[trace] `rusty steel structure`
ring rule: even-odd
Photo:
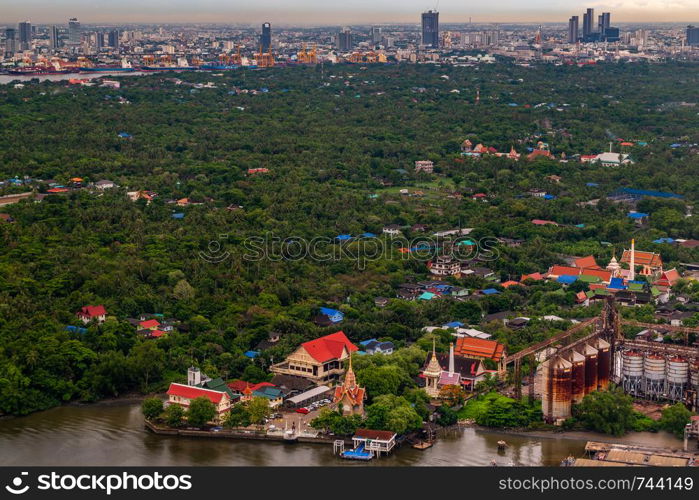
[[[538,361],[541,380],[542,407],[545,421],[553,423],[559,422],[570,416],[572,404],[578,404],[586,394],[607,388],[610,382],[614,382],[634,397],[683,402],[691,408],[699,409],[699,348],[689,345],[689,333],[699,334],[699,328],[677,327],[669,325],[650,324],[622,319],[616,307],[613,297],[609,297],[600,315],[577,325],[546,340],[533,345],[508,357],[505,364],[513,366],[513,379],[516,397],[521,398],[522,365],[525,361],[529,366],[529,396],[533,398],[535,366]],[[654,329],[659,329],[684,334],[685,345],[672,344],[626,339],[622,330],[623,325]]]

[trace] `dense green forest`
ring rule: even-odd
[[[340,326],[354,342],[372,338],[393,339],[399,348],[420,338],[422,326],[455,320],[478,323],[482,314],[508,310],[557,315],[567,318],[592,316],[596,309],[571,309],[574,293],[553,282],[512,288],[497,296],[466,303],[446,299],[422,303],[393,300],[385,309],[374,306],[375,296],[394,297],[397,284],[426,277],[425,259],[404,256],[384,235],[378,239],[391,248],[379,258],[355,259],[363,251],[357,241],[346,243],[347,255],[330,259],[247,259],[249,238],[325,238],[319,248],[332,252],[337,234],[381,233],[384,224],[426,224],[429,232],[461,226],[475,228],[472,237],[523,238],[520,248],[498,247],[498,258],[488,263],[502,281],[546,269],[566,255],[594,255],[603,265],[635,236],[638,248],[661,252],[666,263],[699,261],[699,250],[652,242],[660,237],[699,238],[699,219],[686,216],[699,194],[699,107],[688,104],[699,102],[699,67],[677,63],[523,67],[501,63],[470,68],[417,65],[299,67],[236,71],[217,76],[203,72],[119,77],[121,89],[33,81],[22,88],[0,85],[0,179],[52,179],[65,186],[76,176],[88,183],[108,178],[120,187],[102,192],[84,189],[1,207],[15,222],[0,224],[0,413],[21,414],[77,399],[91,401],[135,391],[152,392],[181,377],[193,362],[209,375],[258,381],[267,377],[265,368],[304,341],[335,330],[312,324],[319,306],[341,308],[347,316]],[[652,215],[641,227],[627,217],[628,209],[603,198],[621,187],[670,191],[684,199],[643,199],[637,208]],[[155,340],[141,339],[126,319],[144,313],[162,313],[180,321],[180,331]],[[490,329],[512,352],[567,325],[535,322],[523,330]],[[624,148],[635,163],[617,168],[581,163],[572,157],[620,149],[620,140],[648,143]],[[460,157],[460,145],[466,139],[507,152],[513,147],[524,156],[519,162],[491,156],[476,160]],[[86,304],[105,304],[109,320],[82,333],[65,331],[66,325],[77,325],[76,312]],[[272,331],[282,332],[282,341],[253,361],[244,356]],[[45,183],[4,183],[0,195],[49,188]],[[548,144],[556,159],[523,159],[540,140]],[[141,190],[159,193],[154,202],[130,201],[125,192]],[[433,160],[435,174],[414,173],[415,160]],[[556,197],[545,201],[526,195],[531,188],[545,189]],[[478,277],[458,281],[472,291],[486,284]],[[183,198],[202,203],[182,208],[167,201]],[[559,227],[532,225],[534,218],[558,221]],[[420,190],[423,196],[401,196],[399,189]],[[471,200],[472,193],[487,193],[487,202]],[[248,174],[252,168],[268,168],[268,173]],[[600,198],[596,207],[578,203]]]

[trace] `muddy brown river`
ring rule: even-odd
[[[367,464],[346,461],[333,456],[332,444],[291,444],[257,441],[185,438],[155,435],[145,430],[139,404],[134,402],[60,407],[23,417],[0,419],[0,465],[133,466],[283,466],[287,465],[316,466],[338,465],[349,466],[489,466],[494,459],[500,465],[516,464],[525,466],[556,465],[568,455],[582,456],[586,440],[615,441],[610,437],[584,433],[573,434],[566,437],[550,434],[543,436],[521,436],[470,428],[441,435],[433,447],[422,452],[406,445],[396,450],[391,456],[373,460]],[[668,434],[637,433],[616,441],[680,448],[681,441]],[[498,440],[505,440],[510,446],[503,452],[498,452],[497,445]]]

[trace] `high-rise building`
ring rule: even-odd
[[[19,34],[19,50],[21,51],[30,50],[32,43],[32,29],[30,21],[19,22],[18,28]]]
[[[120,36],[119,30],[115,29],[108,31],[108,46],[112,48],[117,49],[119,48],[119,44]]]
[[[262,24],[262,33],[260,38],[260,42],[261,48],[263,52],[269,52],[272,44],[271,25],[268,21]]]
[[[688,26],[686,31],[687,45],[692,46],[699,46],[699,27],[690,26]]]
[[[353,38],[350,29],[346,27],[338,33],[337,40],[337,47],[339,51],[343,52],[347,52],[353,48]]]
[[[6,28],[5,33],[5,54],[9,56],[10,55],[14,55],[17,51],[17,40],[16,29],[12,28]]]
[[[429,47],[435,48],[439,48],[439,12],[430,10],[427,12],[422,13],[422,44]]]
[[[382,36],[382,31],[381,27],[372,27],[371,30],[371,39],[373,44],[378,44],[381,42]]]
[[[598,31],[603,34],[609,27],[610,29],[610,13],[608,12],[603,12],[598,18]]]
[[[56,50],[60,48],[60,40],[59,36],[58,27],[54,25],[50,27],[50,43],[49,48],[52,50]]]
[[[593,31],[594,9],[592,8],[588,8],[583,16],[583,39],[588,38]]]
[[[568,43],[572,44],[577,42],[579,37],[579,16],[573,16],[569,19],[568,30]]]
[[[81,40],[81,27],[80,23],[77,18],[70,18],[68,25],[68,40],[70,44],[74,44],[76,45],[80,44]]]
[[[98,51],[102,50],[104,47],[104,32],[100,31],[96,31],[94,34],[94,48]]]

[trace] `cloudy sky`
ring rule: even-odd
[[[581,14],[586,7],[612,12],[612,22],[655,21],[699,22],[699,0],[609,0],[605,2],[593,0],[491,0],[486,2],[475,0],[20,0],[0,0],[1,23],[11,23],[26,19],[38,24],[65,22],[68,17],[78,17],[83,23],[140,22],[188,22],[257,23],[265,20],[278,24],[330,24],[419,22],[419,12],[438,6],[441,22],[468,22],[470,16],[474,22],[501,22],[514,21],[537,22],[566,21],[570,15]]]

